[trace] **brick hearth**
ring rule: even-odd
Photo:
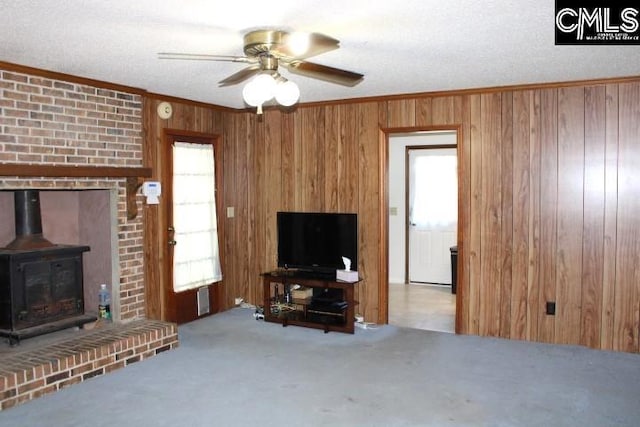
[[[64,339],[35,348],[21,350],[18,346],[10,352],[0,354],[0,411],[74,384],[127,366],[178,346],[177,326],[172,323],[149,320],[137,320],[123,324],[101,324],[95,329],[88,331],[78,331],[78,336],[72,338]]]

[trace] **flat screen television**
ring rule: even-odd
[[[357,214],[351,213],[319,213],[297,212],[277,212],[278,254],[278,268],[293,268],[301,270],[327,274],[335,274],[335,270],[344,268],[342,257],[348,257],[351,261],[351,270],[357,270],[358,262],[358,233]]]

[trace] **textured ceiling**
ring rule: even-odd
[[[416,0],[390,1],[354,0],[219,1],[205,0],[112,0],[2,1],[0,17],[0,60],[144,89],[152,92],[236,108],[242,108],[242,85],[219,88],[216,83],[242,68],[244,64],[232,63],[158,60],[157,53],[162,51],[229,55],[242,55],[243,34],[252,29],[273,28],[324,33],[340,40],[342,48],[313,58],[313,62],[363,73],[365,81],[351,88],[290,74],[281,69],[282,74],[300,85],[301,102],[308,102],[422,92],[640,75],[640,46],[554,46],[554,2],[526,0],[460,0],[456,1]]]

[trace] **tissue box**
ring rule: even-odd
[[[336,272],[336,276],[337,280],[348,282],[355,282],[359,281],[358,271],[337,270]]]

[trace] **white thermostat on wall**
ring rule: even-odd
[[[158,116],[162,119],[168,119],[171,117],[172,113],[172,105],[168,102],[162,102],[158,104],[157,111]]]
[[[161,186],[160,182],[156,181],[147,181],[143,183],[142,190],[142,194],[146,196],[146,204],[159,204],[159,200],[158,198],[161,194]]]

